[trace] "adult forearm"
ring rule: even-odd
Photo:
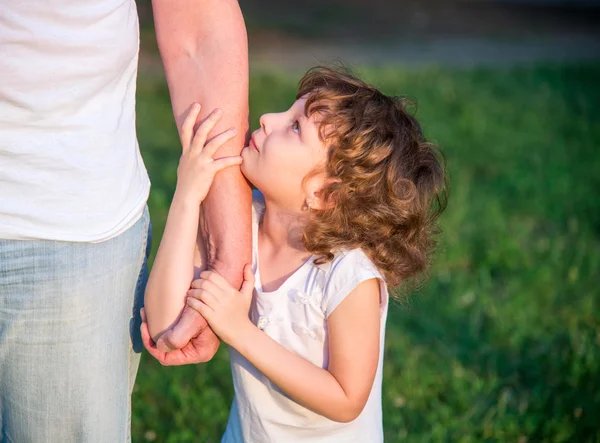
[[[202,214],[202,221],[205,228],[204,235],[208,242],[208,266],[224,276],[234,287],[239,288],[241,284],[244,265],[251,262],[251,193],[247,183],[230,174],[231,175],[218,177],[204,203]]]
[[[166,75],[178,129],[180,129],[189,107],[195,101],[203,106],[200,117],[205,116],[216,107],[223,109],[223,116],[213,132],[218,133],[231,126],[238,126],[240,137],[228,144],[223,153],[236,154],[240,149],[244,130],[248,125],[248,66],[247,37],[244,22],[237,2],[232,0],[153,0],[157,40]]]
[[[247,37],[242,15],[237,2],[230,0],[197,0],[193,3],[185,0],[171,1],[153,0],[157,37],[170,91],[174,114],[179,129],[191,104],[196,101],[202,105],[201,118],[217,107],[223,109],[223,117],[212,133],[217,134],[230,127],[236,126],[239,135],[219,149],[215,157],[237,155],[245,145],[248,132],[248,68]],[[251,190],[238,168],[232,168],[218,174],[204,203],[202,224],[209,247],[209,265],[237,287],[241,284],[243,265],[251,260]],[[182,28],[190,31],[181,33]]]

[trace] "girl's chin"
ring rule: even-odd
[[[240,170],[246,179],[253,185],[254,185],[254,180],[253,182],[251,171],[247,171],[249,170],[245,167],[246,163],[244,160],[240,166]]]

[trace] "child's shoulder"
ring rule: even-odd
[[[377,269],[365,252],[359,248],[339,251],[334,254],[334,258],[330,261],[331,265],[329,269],[329,273],[335,273],[350,267],[354,268],[358,267],[375,270]]]
[[[327,273],[327,280],[350,281],[354,279],[369,275],[383,280],[383,276],[372,261],[362,249],[358,248],[354,249],[340,251],[334,254],[334,258],[329,262],[319,266],[321,269]]]
[[[337,252],[331,261],[317,266],[324,272],[323,291],[323,300],[322,307],[326,316],[330,315],[335,309],[360,283],[374,278],[380,280],[380,298],[382,301],[386,299],[385,294],[387,291],[384,278],[378,269],[362,249],[351,249]]]

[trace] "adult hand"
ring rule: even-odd
[[[186,305],[183,310],[179,318],[175,324],[159,336],[156,342],[156,347],[159,351],[168,352],[184,348],[193,338],[203,333],[205,342],[214,341],[217,348],[219,340],[207,324],[207,321],[194,309]]]
[[[140,328],[143,343],[148,352],[164,366],[173,366],[202,363],[211,359],[217,351],[219,346],[220,342],[213,332],[208,326],[206,321],[198,314],[197,318],[202,319],[198,323],[204,322],[204,328],[184,346],[180,349],[173,350],[169,352],[165,352],[158,349],[150,336],[144,308],[141,311],[142,323]],[[190,311],[195,311],[191,308]]]

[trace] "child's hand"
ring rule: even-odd
[[[242,337],[249,326],[254,326],[249,319],[248,315],[254,287],[254,276],[250,265],[246,265],[244,269],[244,280],[239,291],[232,287],[227,280],[217,273],[213,271],[202,272],[199,279],[192,282],[191,288],[188,292],[187,304],[198,311],[207,321],[214,332],[226,343],[234,347],[236,342]]]
[[[218,109],[214,110],[200,125],[194,134],[194,127],[201,108],[199,104],[194,104],[182,125],[181,132],[182,153],[177,171],[177,180],[176,193],[180,198],[189,199],[199,204],[206,196],[217,172],[227,167],[242,164],[242,156],[223,157],[215,160],[212,157],[220,146],[236,135],[236,129],[232,128],[215,136],[207,142],[208,135],[222,115],[222,111]]]

